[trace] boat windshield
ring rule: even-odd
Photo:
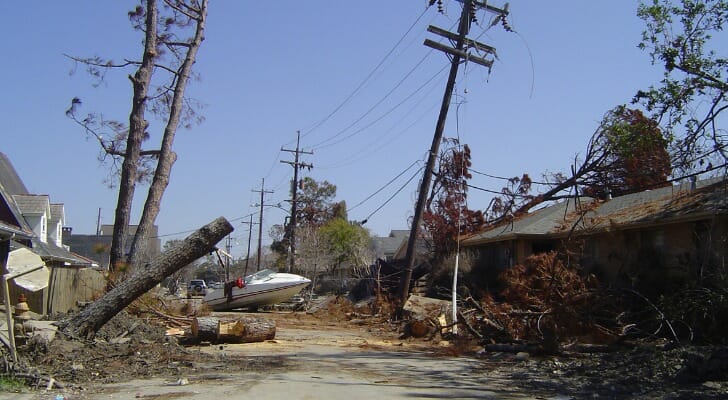
[[[253,281],[263,281],[267,280],[272,279],[274,274],[275,274],[275,271],[268,269],[264,269],[260,271],[259,271],[254,274],[250,275],[245,278],[245,283],[248,284],[252,282]]]

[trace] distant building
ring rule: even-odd
[[[386,237],[371,237],[375,258],[389,262],[393,261],[398,250],[402,243],[407,241],[410,231],[408,230],[391,230],[389,235]]]
[[[77,253],[94,260],[104,267],[108,269],[110,250],[112,239],[113,225],[101,225],[99,235],[79,234],[74,234],[71,227],[64,228],[63,235],[64,244],[69,245]],[[150,260],[161,253],[161,240],[158,236],[158,228],[155,224],[150,231],[148,241],[146,259]],[[125,245],[125,255],[129,252],[134,235],[138,226],[130,224],[127,239]]]

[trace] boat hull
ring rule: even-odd
[[[241,288],[233,286],[231,296],[226,295],[224,289],[217,289],[210,292],[206,295],[203,301],[212,309],[216,311],[228,310],[237,308],[254,307],[275,304],[286,301],[297,294],[304,288],[310,284],[310,280],[296,275],[288,274],[282,274],[285,278],[273,279],[263,282],[250,282]]]

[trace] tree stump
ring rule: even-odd
[[[222,320],[215,317],[198,317],[193,319],[191,327],[192,334],[200,341],[220,342],[231,343],[247,343],[260,342],[275,339],[276,327],[275,321],[263,318],[246,316],[241,316],[233,319],[228,319]]]

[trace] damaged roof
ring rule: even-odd
[[[500,225],[477,234],[463,241],[463,245],[467,246],[513,239],[520,237],[558,237],[567,235],[572,229],[578,233],[619,229],[627,229],[650,225],[662,225],[682,221],[702,219],[717,214],[724,214],[728,212],[728,181],[721,178],[697,182],[693,189],[690,184],[675,185],[626,195],[604,201],[600,201],[589,198],[570,199],[543,208],[520,217],[509,223]]]

